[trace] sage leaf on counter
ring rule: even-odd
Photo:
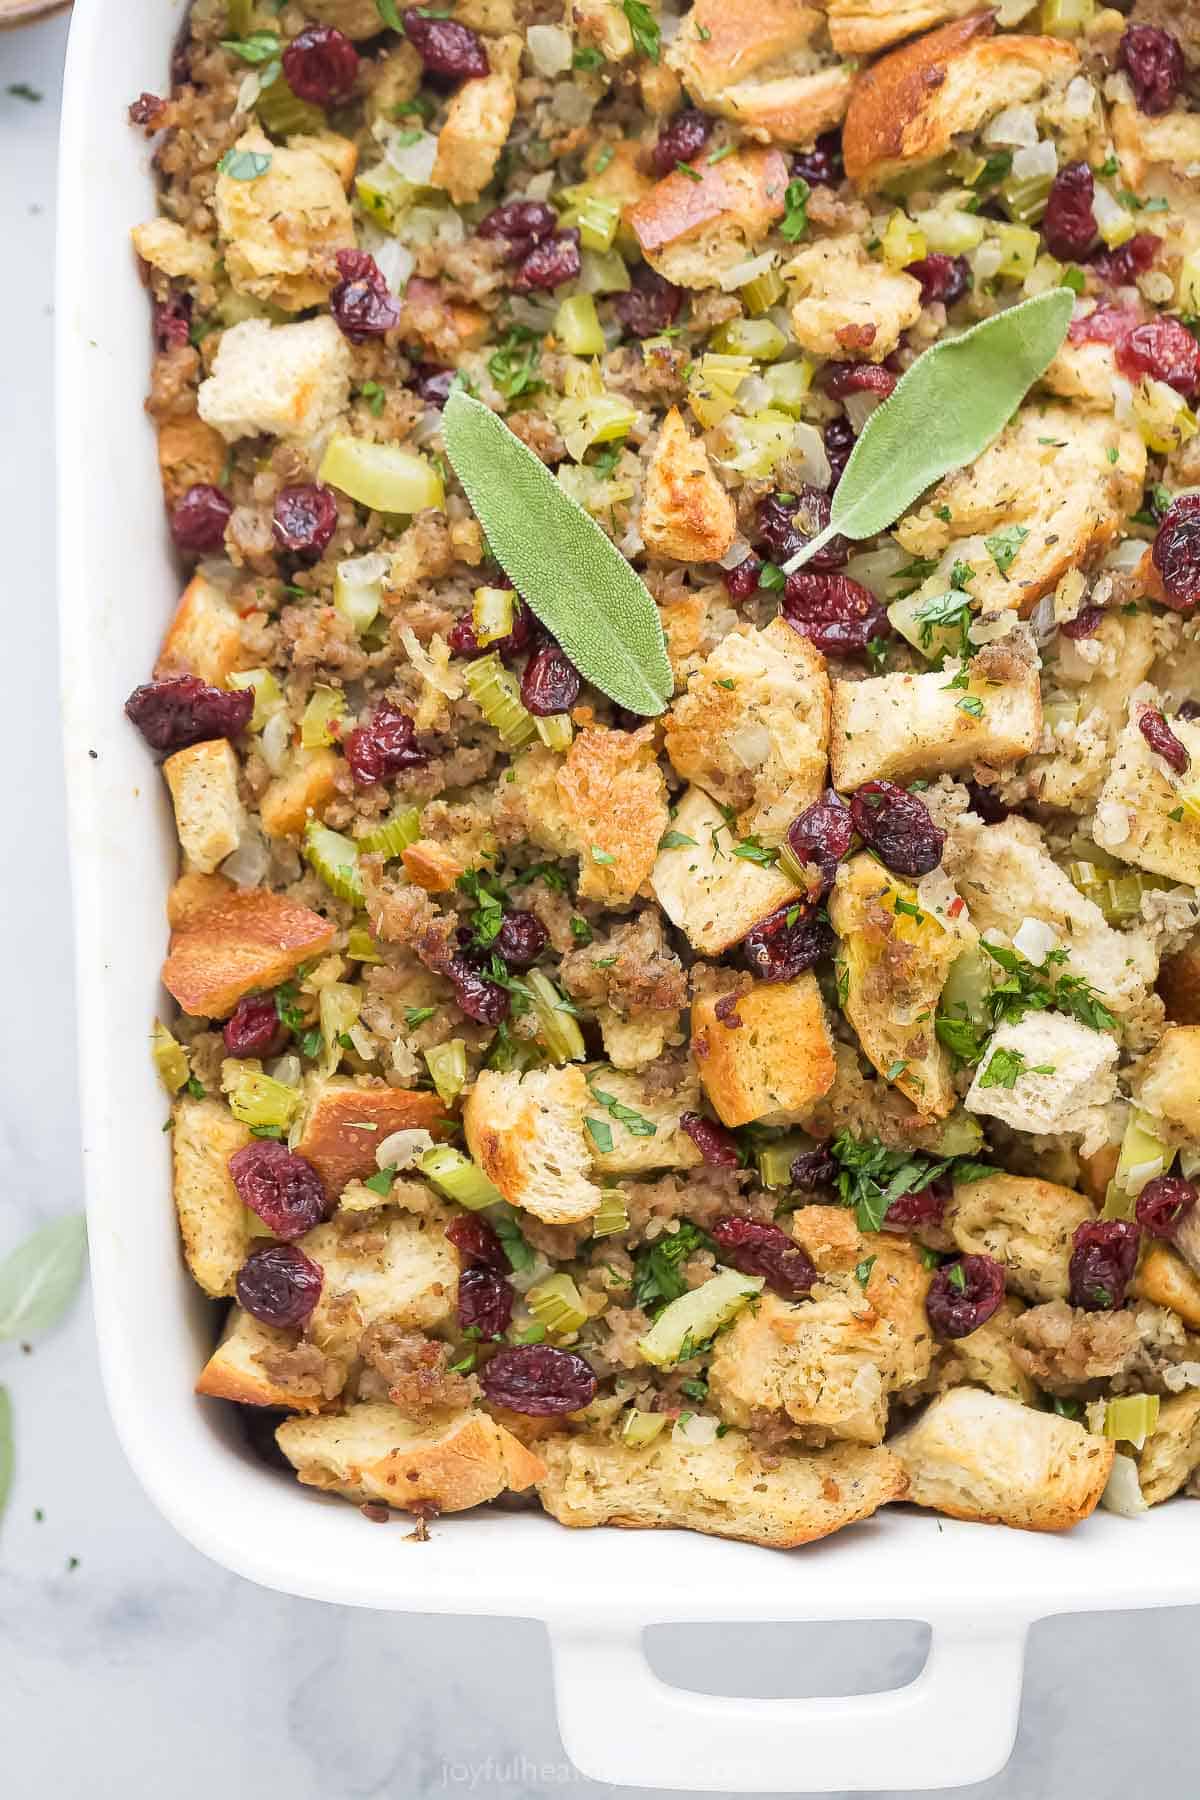
[[[660,715],[672,694],[673,682],[659,613],[644,583],[593,519],[565,493],[551,473],[491,410],[459,388],[452,391],[443,412],[443,436],[449,459],[485,532],[492,552],[536,617],[551,632],[583,676],[619,705],[646,716]]]
[[[86,1230],[82,1214],[73,1214],[53,1221],[35,1232],[0,1265],[0,1341],[26,1336],[54,1325],[64,1315],[80,1284],[86,1253]]]
[[[6,1388],[0,1385],[0,1519],[2,1519],[11,1488],[15,1464],[15,1455],[13,1438],[11,1402]]]
[[[858,439],[834,494],[829,524],[784,566],[787,573],[802,567],[836,534],[858,541],[888,528],[919,495],[945,474],[970,464],[1006,426],[1034,382],[1044,373],[1065,338],[1075,300],[1072,290],[1060,287],[1019,304],[925,351],[902,377],[890,397],[871,415]]]

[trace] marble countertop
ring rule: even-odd
[[[546,1636],[536,1623],[362,1614],[268,1593],[214,1567],[181,1541],[148,1504],[122,1458],[104,1407],[86,1298],[66,1325],[31,1349],[0,1345],[0,1375],[15,1403],[18,1473],[0,1544],[0,1787],[7,1800],[103,1800],[154,1795],[162,1800],[362,1800],[464,1793],[519,1800],[621,1793],[586,1781],[567,1765],[556,1733]],[[5,353],[0,529],[5,533],[7,665],[23,672],[6,694],[6,726],[22,772],[4,796],[13,871],[5,938],[33,953],[9,957],[0,1074],[0,1254],[80,1196],[62,786],[54,713],[56,678],[52,534],[51,305],[57,105],[66,20],[0,35],[0,215],[6,275],[0,295]],[[1179,1789],[1179,1772],[1200,1759],[1200,1720],[1192,1661],[1200,1641],[1197,1610],[1052,1620],[1033,1629],[1018,1750],[1006,1773],[970,1793],[994,1800],[1069,1800]],[[653,1661],[662,1677],[700,1690],[773,1696],[862,1691],[908,1680],[923,1657],[922,1627],[667,1629],[653,1635]]]

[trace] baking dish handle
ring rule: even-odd
[[[1011,1618],[985,1625],[957,1618],[934,1626],[929,1656],[920,1674],[905,1687],[869,1695],[765,1700],[713,1697],[667,1685],[654,1674],[644,1656],[641,1627],[552,1624],[551,1633],[560,1731],[567,1755],[583,1773],[599,1781],[650,1788],[737,1793],[818,1793],[954,1787],[983,1780],[1004,1767],[1016,1736],[1027,1625]]]

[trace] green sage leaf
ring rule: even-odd
[[[86,1232],[82,1213],[55,1220],[38,1230],[0,1264],[0,1341],[26,1336],[54,1325],[62,1316],[76,1294],[82,1275],[86,1251]]]
[[[785,565],[788,573],[802,566],[835,534],[859,541],[889,527],[918,496],[947,473],[970,464],[1003,430],[1036,380],[1045,372],[1065,337],[1076,297],[1069,288],[1058,288],[1019,304],[925,351],[904,375],[889,398],[871,416],[860,435],[835,492],[828,526]]]
[[[661,622],[653,600],[640,577],[593,520],[564,491],[540,461],[487,407],[458,388],[452,391],[442,416],[446,453],[484,529],[492,551],[526,603],[557,640],[584,677],[619,705],[644,716],[661,714],[674,689]]]
[[[11,1489],[15,1467],[15,1454],[13,1434],[11,1401],[6,1388],[0,1385],[0,1521],[2,1519]]]

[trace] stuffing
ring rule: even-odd
[[[955,916],[920,906],[914,887],[889,873],[872,855],[863,852],[842,865],[829,904],[830,919],[840,939],[840,996],[843,1013],[855,1029],[863,1050],[880,1074],[909,1099],[923,1118],[945,1118],[956,1105],[949,1054],[935,1036],[934,1017],[951,965],[976,939],[964,907]]]
[[[150,266],[168,276],[200,283],[211,281],[216,271],[218,258],[217,250],[205,239],[192,234],[177,222],[163,217],[158,218],[133,228],[131,235],[136,253]]]
[[[265,831],[272,837],[300,837],[310,817],[320,818],[336,793],[338,778],[345,768],[344,760],[330,747],[319,747],[311,750],[296,749],[290,766],[285,773],[272,780],[259,798],[260,818]]]
[[[563,1525],[584,1527],[608,1524],[634,1529],[677,1527],[784,1549],[811,1542],[871,1514],[890,1500],[904,1496],[904,1478],[887,1450],[843,1444],[818,1453],[763,1454],[741,1432],[731,1431],[707,1446],[680,1442],[666,1431],[646,1449],[634,1449],[609,1437],[557,1434],[538,1443],[547,1468],[537,1487],[544,1508]]]
[[[185,589],[163,641],[153,670],[156,681],[190,673],[212,686],[225,686],[228,676],[245,664],[238,616],[224,588],[198,571]]]
[[[1111,111],[1111,129],[1123,180],[1139,193],[1155,197],[1194,199],[1194,167],[1200,160],[1200,114],[1177,106],[1158,116],[1146,115],[1130,102],[1118,102]]]
[[[1108,771],[1116,742],[1125,722],[1129,697],[1149,673],[1156,654],[1154,620],[1149,611],[1108,610],[1086,644],[1090,646],[1086,661],[1077,645],[1059,636],[1057,656],[1046,672],[1046,680],[1060,685],[1077,704],[1077,718],[1055,729],[1053,750],[1028,759],[1021,772],[1033,797],[1043,805],[1078,812],[1095,799]]]
[[[157,423],[157,453],[164,498],[168,507],[173,507],[193,485],[219,485],[227,454],[227,448],[221,435],[193,412],[180,417],[166,417]]]
[[[1200,936],[1196,936],[1175,954],[1163,959],[1160,965],[1156,990],[1163,1000],[1168,1022],[1186,1026],[1200,1026]]]
[[[957,1182],[943,1220],[956,1247],[964,1253],[989,1255],[1004,1267],[1007,1287],[1031,1302],[1065,1299],[1068,1291],[1068,1265],[1075,1227],[1095,1216],[1085,1196],[1039,1178],[997,1173],[972,1182]]]
[[[314,1078],[309,1089],[302,1130],[294,1148],[318,1170],[330,1198],[335,1200],[351,1180],[360,1180],[377,1173],[376,1147],[396,1131],[416,1128],[439,1134],[446,1109],[436,1093],[406,1089],[335,1077],[327,1079]]]
[[[185,866],[204,874],[212,874],[220,863],[237,848],[246,825],[246,817],[238,793],[238,760],[231,744],[224,738],[197,743],[171,754],[162,765],[173,803],[177,834],[185,859]]]
[[[306,14],[317,22],[334,26],[352,40],[360,41],[378,36],[380,28],[380,16],[374,0],[306,0]]]
[[[964,1104],[969,1112],[1002,1120],[1011,1127],[1034,1135],[1086,1131],[1091,1113],[1115,1098],[1118,1045],[1112,1038],[1056,1011],[1031,1012],[1018,1022],[1001,1025],[989,1039]]]
[[[945,477],[895,529],[901,545],[915,558],[961,554],[975,571],[969,589],[981,612],[1016,608],[1025,617],[1041,597],[1052,592],[1068,569],[1092,564],[1114,543],[1126,520],[1140,504],[1146,469],[1146,449],[1139,435],[1101,414],[1029,402],[970,466]]]
[[[524,1074],[482,1070],[463,1107],[463,1126],[471,1155],[508,1202],[550,1224],[578,1223],[592,1216],[601,1204],[601,1190],[591,1179],[591,1140],[585,1136],[584,1119],[595,1109],[584,1073],[576,1064]]]
[[[268,432],[285,439],[310,438],[332,424],[348,405],[351,363],[350,347],[329,314],[301,322],[273,325],[262,319],[248,319],[227,329],[221,336],[210,376],[199,385],[198,404],[201,417],[220,432],[227,442]]]
[[[902,783],[911,777],[969,770],[978,762],[994,767],[1014,763],[1037,747],[1042,731],[1042,707],[1037,662],[1007,640],[983,648],[962,667],[968,683],[960,689],[950,685],[947,670],[917,674],[899,673],[858,681],[834,681],[829,755],[834,785],[843,792],[880,778]]]
[[[1200,1277],[1174,1249],[1162,1242],[1153,1242],[1142,1254],[1134,1283],[1134,1290],[1138,1297],[1172,1311],[1192,1330],[1200,1330]]]
[[[1028,1309],[1018,1318],[1013,1331],[1013,1353],[1020,1368],[1035,1382],[1038,1388],[1055,1395],[1069,1397],[1124,1371],[1136,1357],[1139,1341],[1135,1316],[1129,1311],[1090,1311],[1070,1306],[1060,1298]]]
[[[452,1513],[480,1505],[508,1489],[523,1491],[542,1477],[544,1466],[539,1457],[487,1414],[468,1411],[428,1425],[412,1424],[391,1404],[359,1403],[338,1414],[326,1414],[312,1420],[287,1420],[277,1428],[276,1439],[302,1483],[361,1502],[382,1502],[401,1511]]]
[[[607,62],[619,62],[633,54],[634,45],[631,27],[626,15],[609,0],[570,0],[570,19],[580,43],[586,48],[598,49]]]
[[[161,980],[186,1013],[205,1018],[227,1018],[243,994],[277,985],[292,975],[298,966],[330,948],[335,934],[333,925],[304,906],[266,889],[254,888],[227,893],[173,930]]]
[[[356,246],[353,218],[342,181],[324,154],[309,145],[302,147],[273,145],[257,127],[245,132],[233,148],[234,167],[244,167],[254,158],[263,159],[263,172],[247,180],[225,171],[218,172],[214,201],[226,272],[235,290],[294,313],[327,300],[331,284],[324,270],[334,269],[333,252]]]
[[[649,554],[686,562],[718,561],[728,551],[736,532],[734,502],[714,475],[703,440],[691,438],[680,412],[674,406],[667,413],[645,471],[639,528]]]
[[[1075,1422],[975,1388],[956,1388],[934,1400],[918,1420],[889,1441],[911,1480],[908,1499],[952,1517],[1043,1531],[1066,1530],[1090,1515],[1099,1501],[1111,1468],[1116,1445]]]
[[[1180,1489],[1200,1463],[1200,1390],[1194,1389],[1168,1398],[1161,1404],[1157,1422],[1137,1458],[1139,1483],[1143,1497],[1150,1506],[1166,1500]]]
[[[912,276],[893,270],[867,254],[858,235],[822,239],[805,246],[781,270],[792,292],[791,323],[796,340],[813,354],[830,358],[861,357],[878,364],[896,348],[902,333],[916,322],[921,312],[921,286]]]
[[[196,1393],[250,1405],[286,1408],[298,1412],[313,1413],[339,1392],[345,1377],[345,1368],[309,1345],[310,1357],[296,1357],[297,1333],[266,1326],[236,1305],[231,1308],[220,1340],[197,1380]],[[302,1369],[305,1362],[312,1364],[311,1369]]]
[[[624,1070],[639,1070],[661,1056],[669,1040],[676,1041],[678,1030],[678,1015],[670,1016],[659,1013],[622,1014],[602,1004],[597,1010],[605,1055],[616,1068]]]
[[[718,287],[721,276],[748,257],[774,221],[784,215],[788,167],[778,150],[741,151],[713,165],[702,159],[691,176],[676,170],[658,182],[627,214],[628,221],[645,258],[657,272],[676,284],[702,289]]]
[[[421,1215],[390,1208],[373,1213],[342,1213],[304,1235],[299,1246],[323,1270],[324,1282],[318,1303],[306,1326],[306,1334],[326,1353],[353,1358],[363,1331],[382,1320],[407,1329],[433,1329],[446,1325],[454,1316],[458,1287],[459,1264],[457,1254],[444,1235],[449,1211],[439,1206]]]
[[[779,617],[762,629],[742,626],[725,637],[688,681],[687,690],[671,706],[665,722],[665,750],[679,776],[704,788],[721,806],[736,809],[738,834],[776,844],[794,818],[821,797],[825,783],[830,721],[831,690],[823,655]]]
[[[1117,742],[1111,768],[1097,801],[1093,831],[1096,843],[1129,864],[1192,885],[1200,884],[1200,821],[1180,801],[1180,790],[1163,758],[1149,746],[1138,724],[1146,710],[1159,710],[1159,697],[1152,688],[1141,687],[1130,701],[1128,721]],[[1175,716],[1170,719],[1170,728],[1188,752],[1194,767],[1200,754],[1200,723]]]
[[[699,1151],[680,1125],[681,1114],[700,1110],[700,1087],[694,1073],[688,1071],[678,1086],[668,1093],[661,1092],[652,1082],[612,1067],[597,1064],[586,1071],[589,1092],[588,1133],[592,1148],[592,1171],[600,1177],[633,1175],[653,1170],[691,1168],[703,1161]],[[611,1148],[604,1147],[611,1136]]]
[[[872,54],[902,40],[978,10],[978,0],[825,0],[829,33],[834,49],[841,55],[857,57]]]
[[[1025,1314],[1020,1301],[1007,1295],[997,1310],[980,1326],[948,1347],[950,1356],[959,1369],[958,1380],[1027,1405],[1037,1402],[1037,1386],[1023,1366],[1017,1347],[1018,1328]],[[1086,1315],[1090,1318],[1108,1315]]]
[[[252,1141],[250,1131],[217,1099],[184,1097],[176,1103],[173,1115],[172,1145],[175,1201],[185,1258],[192,1274],[203,1290],[212,1297],[232,1296],[237,1275],[247,1256],[251,1221],[228,1172],[229,1157]]]
[[[761,982],[731,998],[709,995],[694,1001],[691,1017],[691,1049],[705,1093],[721,1120],[730,1127],[757,1121],[765,1125],[788,1123],[826,1093],[834,1080],[835,1066],[832,1037],[816,978],[809,972],[789,981]]]
[[[666,57],[699,107],[733,120],[746,135],[762,142],[809,146],[820,134],[840,124],[848,102],[854,71],[833,61],[829,52],[822,9],[788,0],[758,0],[752,7],[730,6],[722,0],[696,0],[673,40]]]
[[[734,856],[735,838],[718,805],[699,787],[689,787],[675,809],[669,825],[678,839],[691,840],[660,850],[651,875],[651,886],[658,903],[671,922],[682,929],[695,949],[706,955],[717,955],[742,939],[764,917],[796,896],[797,890],[790,878],[773,866],[762,866]]]
[[[951,151],[958,136],[974,133],[992,116],[1009,107],[1033,102],[1049,89],[1064,86],[1079,66],[1079,52],[1064,39],[996,33],[995,14],[981,11],[949,23],[882,57],[856,80],[843,130],[843,150],[847,175],[859,190],[874,189]]]
[[[1113,345],[1101,342],[1077,342],[1067,339],[1061,346],[1041,379],[1041,386],[1058,398],[1081,401],[1085,406],[1107,411],[1112,410],[1114,403],[1113,381],[1117,373]]]
[[[456,203],[475,202],[493,177],[516,112],[516,73],[522,41],[513,35],[491,40],[487,45],[491,71],[488,76],[463,82],[450,100],[438,138],[437,154],[430,180],[432,186],[444,189]]]

